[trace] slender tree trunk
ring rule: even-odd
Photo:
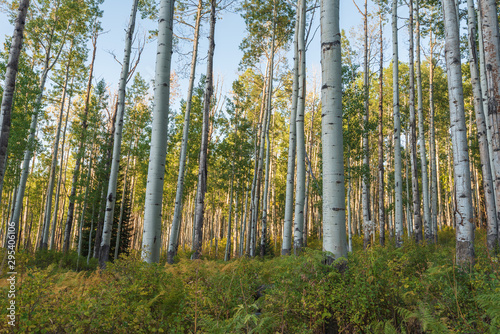
[[[194,234],[192,249],[193,252],[192,259],[199,259],[202,251],[203,231],[205,204],[205,195],[207,188],[207,173],[209,118],[210,107],[213,93],[213,63],[215,44],[214,40],[215,34],[216,12],[216,0],[211,0],[210,24],[209,43],[207,67],[206,83],[204,95],[203,114],[203,123],[201,143],[200,154],[196,203],[195,211]]]
[[[374,233],[370,207],[370,188],[369,151],[369,131],[368,127],[369,119],[369,75],[368,52],[368,19],[367,0],[365,0],[364,24],[364,106],[363,129],[363,138],[362,142],[363,150],[362,189],[363,224],[364,234],[364,247],[365,249],[370,246],[372,233]]]
[[[174,5],[175,0],[162,0],[160,4],[157,52],[156,63],[154,107],[153,113],[151,145],[148,172],[146,191],[144,219],[144,228],[142,244],[142,259],[148,263],[159,262],[159,253],[161,242],[161,213],[167,143],[168,116],[169,112],[170,80],[170,70],[171,64]]]
[[[385,193],[384,186],[385,188],[384,177],[384,149],[383,120],[383,59],[384,61],[383,52],[383,21],[382,13],[380,13],[380,56],[379,79],[379,120],[378,157],[378,175],[379,179],[378,181],[379,225],[379,239],[381,246],[385,246],[385,205],[384,201]]]
[[[80,216],[79,237],[78,247],[77,249],[78,257],[82,256],[81,255],[82,245],[82,232],[85,214],[86,209],[87,205],[87,200],[90,187],[91,189],[91,184],[90,180],[92,167],[92,153],[90,153],[89,158],[88,166],[88,170],[86,180],[86,189],[84,197],[83,206],[82,211]]]
[[[305,103],[306,95],[306,56],[305,43],[306,7],[305,0],[300,0],[298,8],[300,12],[298,40],[298,55],[299,59],[298,78],[298,96],[296,122],[297,168],[297,178],[295,202],[295,214],[294,237],[294,251],[297,255],[302,248],[303,232],[304,207],[305,191],[305,147],[304,124]]]
[[[453,149],[456,211],[455,212],[456,236],[456,256],[457,262],[461,265],[468,265],[473,266],[474,262],[474,226],[472,222],[471,183],[467,139],[466,132],[462,80],[462,76],[460,56],[459,29],[457,19],[456,8],[453,0],[442,0],[443,6],[446,40],[446,46],[445,53],[448,78],[449,103],[450,111],[450,126]]]
[[[244,252],[244,245],[246,226],[247,219],[248,205],[248,190],[245,190],[245,207],[243,216],[243,220],[241,228],[240,237],[240,256],[243,256]],[[248,240],[248,236],[247,234],[247,238]]]
[[[261,231],[261,255],[263,258],[266,254],[267,240],[267,233],[268,200],[269,180],[270,168],[271,170],[270,161],[270,138],[269,140],[270,123],[272,115],[272,106],[273,84],[274,63],[275,43],[276,17],[276,9],[273,5],[273,21],[271,49],[271,56],[269,68],[269,75],[267,103],[267,112],[268,118],[265,127],[266,149],[265,175],[262,206]]]
[[[188,147],[189,128],[193,89],[195,77],[198,50],[200,26],[203,4],[201,0],[199,0],[198,5],[193,41],[193,50],[191,64],[191,68],[189,80],[184,121],[182,142],[179,163],[179,168],[176,193],[174,214],[170,236],[167,257],[167,262],[172,264],[178,248],[178,237],[182,215],[183,202],[182,202],[184,183],[186,159]]]
[[[15,23],[15,27],[11,43],[4,80],[4,84],[3,91],[0,114],[0,202],[2,197],[3,182],[5,174],[7,159],[8,141],[10,132],[12,108],[14,100],[14,96],[18,69],[19,58],[21,53],[23,41],[25,22],[30,0],[21,0],[19,4],[18,13]]]
[[[469,60],[471,76],[471,81],[474,98],[474,106],[479,144],[480,156],[482,168],[484,194],[487,217],[487,244],[489,249],[493,252],[498,242],[498,224],[496,214],[495,198],[493,191],[493,183],[490,164],[490,160],[486,125],[482,101],[482,93],[480,83],[479,73],[477,61],[476,38],[476,28],[474,0],[467,0],[468,10],[468,30],[469,36],[468,40],[469,52]],[[479,207],[477,211],[481,211]]]
[[[420,49],[420,29],[419,4],[420,0],[416,0],[416,60],[417,82],[417,96],[419,139],[421,167],[422,183],[423,205],[423,223],[425,238],[428,242],[433,242],[432,227],[429,200],[429,186],[427,170],[428,170],[427,165],[424,124],[423,107],[423,98],[422,85],[421,72]]]
[[[323,107],[322,114],[323,186],[323,251],[328,252],[336,258],[345,257],[347,253],[345,219],[345,197],[343,151],[342,114],[341,58],[341,47],[339,23],[339,0],[330,1],[321,0],[321,40],[322,52],[321,56],[322,74],[322,103]]]
[[[403,191],[401,150],[401,124],[399,106],[399,67],[398,44],[397,10],[398,6],[397,0],[392,0],[392,29],[393,51],[393,106],[394,128],[394,154],[395,202],[395,220],[396,246],[399,247],[402,243],[402,238],[404,230],[403,225]]]
[[[494,175],[494,189],[496,204],[496,213],[497,221],[500,221],[500,44],[499,40],[500,36],[499,31],[496,1],[492,0],[479,0],[480,7],[484,53],[484,60],[483,67],[486,73],[488,106],[487,111],[489,122],[489,126],[491,129],[491,142],[493,157],[492,156]],[[499,239],[500,235],[497,231]]]
[[[492,178],[495,178],[496,172],[495,165],[493,159],[492,138],[492,134],[493,130],[490,123],[489,115],[487,114],[488,110],[488,86],[487,81],[485,55],[484,48],[482,22],[480,5],[479,4],[478,13],[478,37],[480,69],[480,82],[481,86],[482,96],[483,111],[485,115],[485,121],[487,134],[490,163]],[[495,184],[493,190],[495,196]],[[497,217],[497,221],[500,219]]]
[[[295,27],[294,48],[294,63],[292,87],[292,101],[289,125],[289,138],[288,155],[287,170],[286,193],[285,203],[284,226],[283,232],[282,255],[289,255],[292,247],[292,233],[294,202],[295,166],[296,144],[296,119],[299,85],[298,70],[299,66],[298,43],[298,38],[300,15],[300,11],[297,9],[297,14]]]
[[[118,260],[120,241],[122,227],[125,205],[125,199],[127,187],[127,183],[128,179],[127,178],[129,169],[130,155],[130,151],[127,157],[127,162],[124,177],[124,181],[122,193],[121,195],[120,212],[118,227],[116,239],[114,258],[114,260]]]
[[[224,261],[228,262],[231,256],[231,229],[232,213],[233,195],[234,173],[234,160],[233,158],[232,168],[232,172],[230,184],[229,208],[228,217],[228,222],[225,253],[224,260]]]
[[[430,32],[430,46],[429,69],[429,96],[430,118],[430,144],[429,142],[430,150],[431,180],[431,210],[432,214],[431,218],[432,222],[433,239],[437,244],[438,227],[437,223],[438,211],[438,182],[436,162],[437,158],[435,132],[435,125],[434,120],[435,120],[434,97],[434,63],[433,58],[434,46],[432,30]]]
[[[409,103],[410,111],[410,148],[412,184],[413,204],[413,208],[414,222],[413,222],[415,238],[416,242],[422,242],[422,235],[421,208],[419,185],[418,181],[417,150],[416,124],[415,105],[415,85],[414,80],[415,76],[414,69],[414,48],[413,29],[414,25],[413,14],[414,14],[413,7],[413,0],[409,0],[409,12],[410,16],[409,25],[410,43],[409,54],[410,80],[409,78],[410,92],[409,91],[410,99]]]
[[[109,252],[113,222],[114,210],[116,199],[116,192],[121,153],[121,147],[123,126],[125,111],[126,86],[129,73],[130,58],[138,4],[138,0],[133,1],[129,24],[126,34],[124,56],[119,86],[118,98],[117,121],[115,128],[113,146],[113,154],[111,166],[111,170],[109,179],[106,209],[104,222],[103,233],[100,246],[101,248],[99,259],[99,264],[101,268],[105,268],[107,262],[109,257]]]

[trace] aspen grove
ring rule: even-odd
[[[121,0],[0,0],[1,18],[13,33],[0,30],[0,113],[0,332],[90,333],[500,333],[500,7],[496,0]]]

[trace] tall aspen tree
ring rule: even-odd
[[[198,49],[203,3],[199,0],[197,9],[193,42],[193,47],[190,73],[184,119],[181,150],[179,160],[179,168],[176,193],[175,202],[175,207],[167,253],[167,262],[172,264],[178,248],[178,241],[182,212],[183,204],[182,200],[184,188],[185,169],[187,156],[190,118],[194,81],[195,80],[196,66],[198,55]]]
[[[129,23],[126,33],[124,55],[119,85],[117,113],[116,118],[116,124],[114,134],[112,160],[108,186],[108,190],[103,231],[101,242],[101,250],[99,256],[99,265],[103,269],[109,257],[109,251],[111,239],[114,211],[117,196],[116,192],[121,153],[121,149],[122,135],[125,111],[126,86],[129,73],[130,59],[138,4],[138,0],[133,0]]]
[[[156,60],[154,102],[152,126],[152,134],[145,199],[144,222],[144,228],[142,242],[142,259],[149,263],[158,262],[160,254],[161,234],[162,201],[165,169],[167,142],[167,134],[169,107],[170,85],[170,74],[172,47],[174,4],[175,0],[161,0],[159,14],[158,39]]]
[[[2,197],[3,182],[6,168],[7,158],[8,141],[10,132],[11,122],[11,116],[18,69],[19,59],[22,50],[25,22],[30,0],[21,0],[18,9],[18,14],[15,21],[15,25],[5,74],[3,92],[0,113],[0,202]]]
[[[211,0],[210,24],[209,43],[206,80],[203,107],[203,119],[201,143],[199,162],[198,181],[195,211],[193,243],[192,248],[193,254],[191,259],[199,259],[202,251],[204,214],[205,212],[205,195],[207,188],[207,174],[209,119],[210,108],[213,92],[213,63],[215,44],[214,40],[215,34],[215,30],[216,16],[215,12],[216,8],[216,0]]]
[[[471,195],[471,183],[468,148],[466,130],[460,52],[459,29],[455,4],[453,0],[442,0],[443,7],[446,39],[445,54],[448,77],[448,84],[450,115],[450,126],[453,155],[454,177],[455,195],[456,207],[454,213],[454,219],[456,227],[456,261],[461,265],[468,265],[473,266],[474,262],[474,234],[473,213]]]
[[[321,0],[321,16],[320,20],[321,30],[322,103],[322,143],[323,165],[323,251],[330,253],[336,258],[347,256],[345,216],[345,197],[344,174],[343,149],[342,109],[341,62],[341,36],[339,26],[339,0]]]

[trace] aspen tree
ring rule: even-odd
[[[455,4],[453,0],[442,0],[443,7],[446,39],[445,54],[448,77],[449,106],[450,110],[450,127],[452,143],[454,172],[454,182],[456,207],[454,213],[454,219],[456,227],[456,261],[461,265],[468,265],[473,266],[474,262],[474,230],[471,194],[471,184],[467,138],[466,133],[462,78],[460,55],[459,29]]]
[[[195,211],[193,243],[192,248],[193,254],[191,259],[199,259],[202,250],[203,234],[203,229],[205,205],[205,196],[207,188],[207,166],[209,123],[209,116],[211,103],[213,92],[213,63],[215,44],[214,40],[215,34],[215,30],[216,16],[215,12],[216,8],[216,0],[211,0],[210,23],[209,43],[207,67],[206,83],[205,87],[203,107],[203,122],[201,143],[199,161],[198,182],[197,191]]]
[[[193,47],[190,73],[184,119],[183,131],[181,149],[179,160],[179,168],[176,193],[174,214],[172,224],[167,254],[167,262],[172,264],[177,251],[179,241],[178,241],[182,212],[183,204],[182,200],[184,188],[185,169],[188,146],[189,126],[194,82],[195,78],[199,39],[202,13],[202,0],[199,0],[197,9],[193,42]]]
[[[8,58],[4,81],[3,92],[0,113],[0,202],[2,197],[3,182],[6,168],[7,158],[8,141],[10,132],[11,122],[11,116],[18,69],[19,59],[22,50],[25,22],[30,0],[21,0],[18,9],[18,14],[15,21],[15,26]]]
[[[321,32],[322,102],[322,133],[323,177],[323,250],[336,258],[345,257],[347,253],[345,218],[345,200],[342,123],[341,48],[341,36],[339,26],[339,0],[321,0],[321,16],[320,20]]]
[[[295,174],[296,141],[296,117],[297,111],[298,89],[299,85],[298,78],[299,59],[298,52],[298,38],[300,15],[300,11],[297,10],[296,18],[294,44],[294,62],[292,88],[292,100],[289,124],[289,138],[286,187],[284,222],[282,250],[281,255],[289,255],[292,247],[291,243],[292,239],[293,211],[294,209],[293,202],[294,196]]]
[[[482,37],[484,57],[484,61],[481,67],[485,70],[486,86],[487,90],[485,94],[487,98],[487,117],[489,121],[489,126],[491,134],[492,158],[494,189],[496,204],[496,211],[497,221],[500,221],[500,42],[499,25],[497,13],[496,0],[479,0],[480,8]],[[500,233],[497,237],[500,238]]]
[[[496,206],[493,188],[493,184],[490,161],[490,153],[483,107],[483,93],[481,89],[476,43],[476,15],[475,11],[474,0],[467,0],[468,14],[468,33],[469,61],[474,100],[474,106],[478,135],[480,156],[482,168],[483,184],[485,202],[487,219],[487,245],[490,250],[494,250],[498,242],[498,223],[496,215]]]
[[[401,246],[403,234],[403,191],[401,149],[401,123],[399,107],[399,66],[398,43],[397,11],[398,5],[397,0],[392,0],[392,23],[393,65],[393,107],[394,129],[394,158],[395,206],[395,224],[396,246]]]
[[[160,4],[159,19],[157,53],[156,59],[155,82],[154,101],[151,143],[146,190],[144,217],[144,227],[142,243],[142,259],[149,263],[158,262],[161,242],[161,213],[165,167],[167,140],[168,116],[169,112],[170,80],[170,70],[171,64],[174,4],[175,0],[161,0]]]
[[[117,195],[116,195],[118,175],[121,155],[121,147],[125,108],[126,85],[129,74],[130,59],[138,4],[138,0],[133,0],[132,8],[128,27],[126,34],[124,56],[119,85],[116,124],[114,134],[112,159],[111,166],[111,170],[109,178],[108,190],[103,231],[101,242],[101,249],[99,257],[99,265],[103,269],[109,257],[109,251],[111,239],[114,211]]]
[[[304,214],[305,186],[305,146],[304,119],[306,92],[306,63],[305,36],[306,14],[306,0],[299,0],[297,9],[300,13],[298,40],[298,55],[299,61],[298,74],[298,97],[297,104],[296,125],[297,177],[295,204],[294,241],[294,250],[296,254],[302,247],[303,236]]]

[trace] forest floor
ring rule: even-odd
[[[139,260],[137,253],[109,264],[104,271],[97,270],[95,260],[87,266],[86,258],[52,252],[18,253],[15,295],[16,314],[15,327],[9,325],[8,308],[10,304],[8,275],[1,276],[0,333],[20,332],[53,333],[294,333],[500,333],[500,259],[488,253],[485,246],[484,229],[476,232],[476,262],[473,268],[459,268],[454,263],[454,230],[446,229],[439,233],[439,245],[418,245],[406,239],[402,248],[375,246],[363,252],[361,238],[354,237],[354,252],[349,254],[347,267],[341,273],[333,266],[324,265],[319,240],[311,240],[301,256],[273,257],[251,259],[241,258],[225,262],[219,259],[188,260],[188,253],[181,253],[175,264],[148,265]]]

